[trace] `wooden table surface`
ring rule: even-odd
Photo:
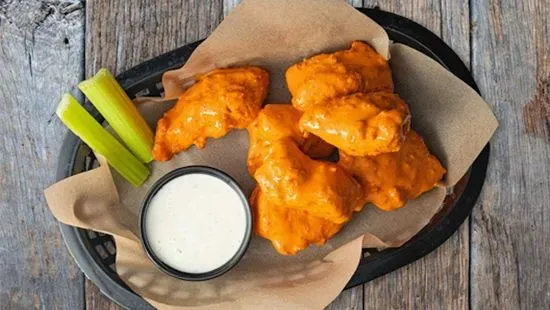
[[[350,1],[354,6],[378,7],[407,17],[423,25],[444,39],[470,68],[483,96],[491,106],[501,124],[491,143],[491,158],[483,191],[469,220],[440,248],[414,263],[359,287],[345,291],[330,305],[330,309],[550,309],[550,303],[550,68],[550,2],[546,0],[473,0],[467,1],[447,0],[381,1]],[[0,309],[116,309],[120,308],[98,292],[97,288],[82,274],[65,247],[56,222],[45,203],[41,190],[54,182],[58,154],[66,130],[55,116],[54,111],[62,93],[71,89],[81,80],[105,66],[117,73],[174,48],[206,37],[239,1],[161,0],[157,1],[75,0],[0,0]]]

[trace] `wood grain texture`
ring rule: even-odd
[[[548,309],[550,302],[550,223],[550,213],[548,207],[550,196],[550,82],[550,33],[549,29],[550,5],[548,1],[472,1],[472,69],[484,98],[488,101],[500,122],[498,130],[491,143],[491,158],[486,181],[480,200],[479,206],[474,209],[472,224],[471,273],[471,304],[474,309]]]
[[[186,44],[205,38],[221,21],[223,12],[223,5],[221,0],[206,1],[195,0],[177,1],[165,0],[152,2],[147,0],[130,1],[98,0],[86,2],[86,76],[92,75],[101,67],[107,67],[114,72],[119,73],[142,62]]]
[[[0,308],[5,309],[79,309],[83,307],[83,276],[65,247],[58,225],[46,205],[42,192],[45,188],[54,182],[58,155],[65,129],[53,114],[62,93],[68,90],[81,79],[83,70],[83,29],[84,13],[79,1],[71,1],[42,3],[38,1],[0,1]]]
[[[407,266],[366,284],[364,298],[366,309],[468,309],[468,294],[469,276],[468,272],[469,256],[469,226],[466,221],[459,229],[447,242],[430,254]],[[454,49],[465,63],[469,65],[469,21],[468,4],[452,0],[444,1],[416,0],[418,1],[366,1],[366,5],[370,7],[376,6],[382,9],[407,17],[424,26],[439,36]]]
[[[85,279],[85,286],[84,290],[85,298],[85,309],[110,310],[122,310],[123,308],[118,305],[111,300],[100,292],[100,291],[94,283],[88,279]]]
[[[360,285],[344,291],[329,305],[326,308],[326,310],[362,310],[364,302],[364,294],[363,285]]]

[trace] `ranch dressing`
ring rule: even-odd
[[[152,252],[162,261],[174,269],[189,273],[204,273],[214,270],[227,262],[235,255],[245,238],[246,226],[246,220],[245,207],[237,191],[224,181],[208,174],[193,173],[176,177],[164,185],[154,196],[149,204],[145,220],[145,233]]]

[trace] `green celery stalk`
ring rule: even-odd
[[[101,114],[134,155],[144,163],[152,161],[152,151],[154,140],[153,132],[128,96],[118,83],[111,73],[106,69],[102,67],[96,75],[89,79],[81,82],[78,86],[81,90]]]
[[[128,181],[135,186],[139,186],[145,181],[149,174],[148,168],[129,151],[91,116],[78,102],[74,97],[69,94],[64,94],[57,108],[56,113],[65,125],[76,135],[94,151],[105,157],[109,164]]]

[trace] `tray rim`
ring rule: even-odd
[[[490,144],[488,143],[474,162],[470,169],[473,173],[468,180],[463,193],[457,201],[450,206],[450,210],[444,217],[441,222],[431,227],[427,226],[408,242],[398,248],[381,251],[372,259],[367,258],[361,262],[356,271],[344,289],[350,288],[367,282],[387,273],[394,271],[428,254],[444,243],[458,228],[467,218],[474,206],[483,186],[489,158]],[[58,222],[66,246],[80,268],[89,279],[97,285],[101,292],[118,304],[125,308],[134,309],[153,309],[149,304],[127,287],[122,285],[113,279],[106,273],[86,247],[80,236],[86,230]],[[427,29],[413,21],[402,16],[375,8],[355,8],[381,25],[384,21],[391,24],[383,27],[388,31],[400,33],[409,37],[417,36],[420,32],[425,39],[416,41],[425,49],[436,52],[428,56],[437,61],[479,93],[477,86],[468,69],[456,54],[444,41]],[[118,75],[117,78],[125,90],[145,79],[139,75],[145,71],[149,72],[148,76],[158,75],[167,70],[181,66],[192,52],[203,40],[200,40],[175,49],[138,65]],[[61,150],[69,149],[71,152],[61,152],[58,162],[58,167],[56,177],[58,181],[71,175],[80,141],[74,134],[68,132],[63,142]],[[437,55],[445,55],[450,58],[445,62]],[[428,235],[436,233],[437,238],[428,239]],[[391,262],[392,267],[387,270],[387,261]],[[413,253],[406,257],[402,256],[404,252]],[[464,204],[468,205],[459,209],[455,206]],[[96,118],[101,119],[100,115],[95,113]],[[451,222],[450,217],[457,220]],[[393,22],[401,26],[396,27]],[[164,59],[169,59],[168,64]]]

